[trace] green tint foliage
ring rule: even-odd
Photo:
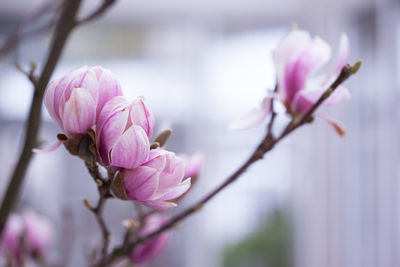
[[[268,267],[287,267],[291,266],[291,239],[292,241],[289,217],[282,209],[276,209],[266,222],[258,229],[237,243],[227,248],[224,255],[224,267]]]

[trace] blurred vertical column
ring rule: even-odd
[[[395,78],[398,73],[398,62],[395,61],[399,53],[397,32],[399,25],[398,19],[399,11],[399,6],[397,1],[387,0],[376,0],[376,63],[373,67],[376,81],[374,90],[376,102],[376,111],[377,119],[375,127],[376,131],[376,179],[377,209],[376,213],[377,221],[377,262],[376,266],[399,266],[399,230],[400,226],[399,221],[399,174],[398,169],[399,159],[399,127],[398,112],[399,89]]]

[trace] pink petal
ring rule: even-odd
[[[171,235],[171,231],[164,231],[163,233],[136,247],[130,256],[130,260],[134,263],[140,264],[150,260],[159,255],[165,248],[169,240]],[[145,221],[144,226],[139,232],[139,236],[142,237],[155,231],[169,221],[169,216],[157,214],[154,214],[147,217]]]
[[[336,77],[341,71],[345,64],[347,64],[349,53],[349,42],[348,38],[346,34],[342,33],[340,39],[339,50],[337,62],[335,67],[333,71],[330,75],[334,77]]]
[[[94,72],[93,67],[88,67],[90,68],[86,71],[79,82],[78,79],[80,78],[75,79],[69,86],[70,87],[78,87],[85,88],[92,96],[95,101],[95,103],[98,103],[99,91],[99,82],[96,75],[95,70]],[[96,115],[97,113],[97,108],[96,110]],[[74,82],[76,81],[77,83]]]
[[[184,178],[188,178],[194,176],[198,176],[203,166],[204,159],[204,155],[201,153],[196,153],[185,160],[186,162],[186,166],[184,176]]]
[[[56,122],[59,126],[61,129],[62,127],[62,123],[59,114],[58,102],[56,105],[54,96],[55,92],[55,89],[58,83],[58,81],[54,81],[49,84],[49,85],[46,90],[44,99],[44,103],[47,110],[50,115]]]
[[[259,107],[254,108],[245,114],[240,118],[236,120],[229,124],[228,128],[231,130],[242,130],[251,128],[256,126],[264,121],[267,116],[271,113],[271,101],[272,97],[268,96],[269,97],[265,97]]]
[[[98,145],[100,154],[102,158],[104,164],[109,165],[109,153],[111,149],[115,144],[115,143],[121,136],[125,131],[129,116],[129,109],[119,111],[115,112],[110,116],[107,119],[102,127],[101,131],[97,132],[98,140]]]
[[[159,148],[158,149],[154,149],[150,151],[149,157],[147,162],[144,165],[154,168],[160,171],[161,172],[172,172],[175,164],[175,154],[172,152]]]
[[[55,233],[53,228],[49,221],[45,218],[37,214],[30,210],[24,210],[22,214],[22,220],[23,220],[27,237],[26,236],[26,241],[29,247],[32,251],[37,252],[42,255],[49,249],[54,240]]]
[[[145,165],[154,167],[161,171],[168,172],[173,172],[175,164],[175,160],[176,156],[175,153],[166,150],[161,148],[157,148],[159,149],[154,149],[150,151],[149,158],[148,162],[145,163]],[[166,161],[164,165],[153,165],[152,161],[158,158],[164,158],[162,159]]]
[[[14,260],[19,261],[22,248],[20,242],[24,229],[22,218],[19,214],[11,214],[7,220],[1,239],[0,244],[0,248],[3,255],[10,253]]]
[[[84,66],[80,68],[69,73],[69,74],[62,78],[59,85],[56,88],[55,99],[59,99],[59,111],[61,118],[63,113],[64,107],[71,94],[73,89],[76,88],[85,88],[80,86],[85,77],[89,70],[89,66]],[[97,97],[97,96],[95,96],[94,100],[96,103]],[[61,90],[61,96],[59,90],[60,90]]]
[[[102,129],[104,124],[106,121],[112,114],[113,113],[121,110],[128,105],[128,102],[124,97],[120,96],[116,96],[108,101],[103,107],[100,113],[97,117],[96,122],[96,132],[100,133]]]
[[[173,187],[162,195],[163,196],[158,197],[157,200],[172,200],[178,198],[188,191],[191,185],[191,178],[188,178],[185,180],[180,184],[174,187]]]
[[[71,94],[65,105],[63,116],[63,129],[68,135],[75,134],[85,134],[95,123],[95,110],[96,104],[92,97],[85,89],[81,88],[74,88],[71,93]]]
[[[184,177],[185,165],[184,161],[180,158],[175,156],[175,164],[173,169],[172,172],[167,172],[165,171],[160,174],[159,183],[158,193],[159,195],[163,195],[170,190],[170,189],[179,185]]]
[[[116,96],[122,96],[122,90],[120,85],[114,74],[110,71],[102,68],[100,67],[94,67],[94,71],[97,73],[101,72],[100,77],[98,73],[98,77],[99,81],[98,94],[98,100],[97,109],[96,113],[99,114],[105,104],[111,99]]]
[[[317,90],[304,90],[299,93],[296,97],[293,102],[294,109],[298,112],[305,114],[319,99],[326,90],[328,88],[322,88]],[[350,99],[350,93],[344,86],[340,86],[331,94],[332,95],[321,104],[325,106],[330,106],[342,103]]]
[[[124,182],[125,188],[127,192],[128,198],[134,200],[148,200],[156,191],[158,187],[159,176],[159,172],[155,169],[145,166],[141,166],[129,171],[123,171],[122,174],[124,178]]]
[[[155,169],[161,172],[162,171],[163,171],[166,166],[167,160],[165,156],[164,155],[160,155],[150,160],[150,156],[149,155],[149,160],[145,163],[144,164],[144,165]],[[151,151],[150,152],[151,154]]]
[[[57,149],[62,143],[61,141],[57,141],[57,142],[50,146],[45,148],[39,149],[41,148],[34,148],[32,151],[35,153],[46,153],[51,152]]]
[[[170,232],[165,232],[161,234],[152,239],[147,242],[136,247],[130,257],[130,260],[134,263],[138,264],[142,264],[155,258],[161,254],[165,249],[168,244],[171,234]]]
[[[281,41],[278,45],[273,54],[273,58],[276,70],[277,80],[278,85],[283,86],[284,78],[284,72],[285,66],[289,58],[293,57],[297,57],[303,50],[311,41],[311,38],[309,33],[305,31],[299,30],[292,30]]]
[[[150,149],[149,141],[147,136],[143,129],[139,126],[133,125],[120,136],[113,147],[111,151],[111,165],[115,167],[120,167],[130,169],[136,168],[146,161],[148,157]]]
[[[65,93],[66,89],[74,77],[80,73],[86,71],[87,67],[88,66],[84,66],[69,73],[56,82],[57,84],[54,90],[54,110],[58,117],[61,122],[62,114],[62,112],[61,103],[63,108],[67,99],[63,97]],[[70,95],[70,91],[69,94],[67,95]]]
[[[158,210],[167,210],[173,208],[177,206],[177,204],[172,202],[166,201],[162,201],[156,200],[154,201],[147,201],[141,202],[145,205],[153,209]]]
[[[153,133],[154,123],[155,122],[153,114],[147,106],[143,98],[141,97],[140,97],[134,101],[133,102],[131,106],[131,114],[130,112],[132,122],[137,125],[141,126],[145,131],[148,137],[151,137],[152,133]]]
[[[300,91],[304,89],[307,79],[318,70],[330,59],[331,53],[330,46],[324,41],[316,36],[302,52],[299,56],[294,56],[290,58],[285,66],[283,86],[285,95],[288,101],[292,102],[296,94]]]

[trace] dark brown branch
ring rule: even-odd
[[[16,201],[18,195],[28,166],[33,154],[32,150],[36,144],[41,121],[41,110],[45,89],[58,62],[66,42],[73,28],[79,24],[75,18],[82,0],[64,0],[61,13],[55,28],[54,34],[45,65],[38,79],[35,79],[34,88],[34,94],[32,100],[28,119],[25,128],[25,139],[23,148],[10,180],[0,208],[0,236],[3,230],[9,214]],[[97,11],[93,13],[91,17],[86,19],[86,21],[92,20],[98,17],[108,9],[115,1],[105,0],[102,6]]]
[[[100,195],[97,206],[92,210],[95,215],[101,230],[103,239],[103,243],[101,253],[102,251],[102,256],[103,258],[107,254],[109,243],[111,239],[111,235],[110,232],[107,227],[103,217],[102,214],[106,200],[107,200],[106,196],[110,191],[110,185],[106,186],[99,187],[99,193]]]
[[[314,112],[334,91],[337,87],[353,74],[353,67],[346,65],[342,70],[339,76],[335,81],[305,115],[301,117],[301,119],[296,121],[296,117],[291,121],[283,132],[277,138],[273,138],[269,131],[248,160],[219,186],[198,202],[181,213],[175,216],[166,224],[161,227],[157,230],[143,237],[139,237],[132,242],[116,248],[112,252],[108,257],[103,260],[93,265],[97,267],[103,266],[107,266],[119,258],[130,254],[137,245],[144,242],[173,227],[190,215],[201,209],[207,202],[229,185],[235,181],[254,163],[259,160],[286,136],[307,122],[312,116]]]
[[[277,113],[275,112],[274,103],[275,99],[273,96],[271,99],[271,117],[267,127],[267,135],[271,136],[269,137],[272,138],[273,138],[273,127]],[[276,94],[278,90],[278,85],[276,85],[274,89],[273,93]]]
[[[93,12],[86,17],[80,20],[78,20],[78,24],[83,24],[95,19],[99,17],[104,14],[107,9],[113,5],[116,1],[117,0],[103,0],[103,3]]]
[[[25,130],[25,139],[24,146],[11,178],[0,208],[0,234],[1,234],[12,207],[15,203],[29,163],[33,154],[32,149],[35,147],[39,130],[41,118],[41,110],[44,93],[46,87],[60,57],[64,46],[69,35],[75,24],[75,16],[82,0],[67,0],[61,16],[57,24],[55,33],[45,65],[37,82],[34,88],[34,94],[32,99],[30,111]]]

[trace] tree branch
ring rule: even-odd
[[[292,120],[281,134],[277,138],[273,138],[269,129],[264,138],[250,157],[243,165],[230,176],[219,186],[198,202],[172,218],[169,222],[153,232],[143,237],[139,237],[135,240],[127,244],[123,244],[122,246],[115,248],[109,256],[103,260],[95,264],[96,267],[106,266],[112,263],[119,258],[125,256],[129,255],[136,246],[143,243],[178,224],[185,218],[199,210],[210,200],[225,188],[239,178],[252,164],[261,159],[262,159],[265,154],[274,148],[274,146],[290,133],[306,123],[312,116],[315,110],[333,93],[335,89],[355,72],[355,68],[360,66],[356,64],[353,68],[349,65],[344,66],[339,76],[335,81],[325,92],[320,98],[302,118],[296,121],[296,117]],[[274,116],[270,119],[273,120]]]
[[[46,62],[38,79],[35,79],[34,88],[34,92],[28,117],[25,128],[25,139],[23,147],[17,163],[11,176],[7,190],[3,198],[0,208],[0,236],[3,230],[9,214],[17,199],[28,166],[33,154],[32,150],[36,144],[41,121],[41,111],[44,94],[46,87],[55,68],[59,60],[66,42],[72,30],[81,22],[77,22],[76,16],[82,0],[64,0],[61,14],[56,25],[49,53]],[[102,6],[93,13],[86,21],[92,20],[98,17],[108,9],[115,1],[105,0]]]
[[[94,11],[86,17],[82,19],[77,22],[79,24],[84,24],[103,15],[105,11],[117,1],[118,0],[103,0],[103,3]]]
[[[28,119],[26,125],[24,146],[8,186],[7,191],[3,199],[0,209],[0,234],[1,234],[9,214],[16,200],[28,166],[33,154],[32,149],[35,147],[39,130],[41,118],[41,108],[45,89],[60,57],[62,50],[69,35],[75,24],[75,17],[81,2],[81,0],[71,0],[64,3],[66,3],[60,18],[57,24],[55,33],[47,59],[46,63],[37,82],[34,87],[34,94],[32,100]]]

